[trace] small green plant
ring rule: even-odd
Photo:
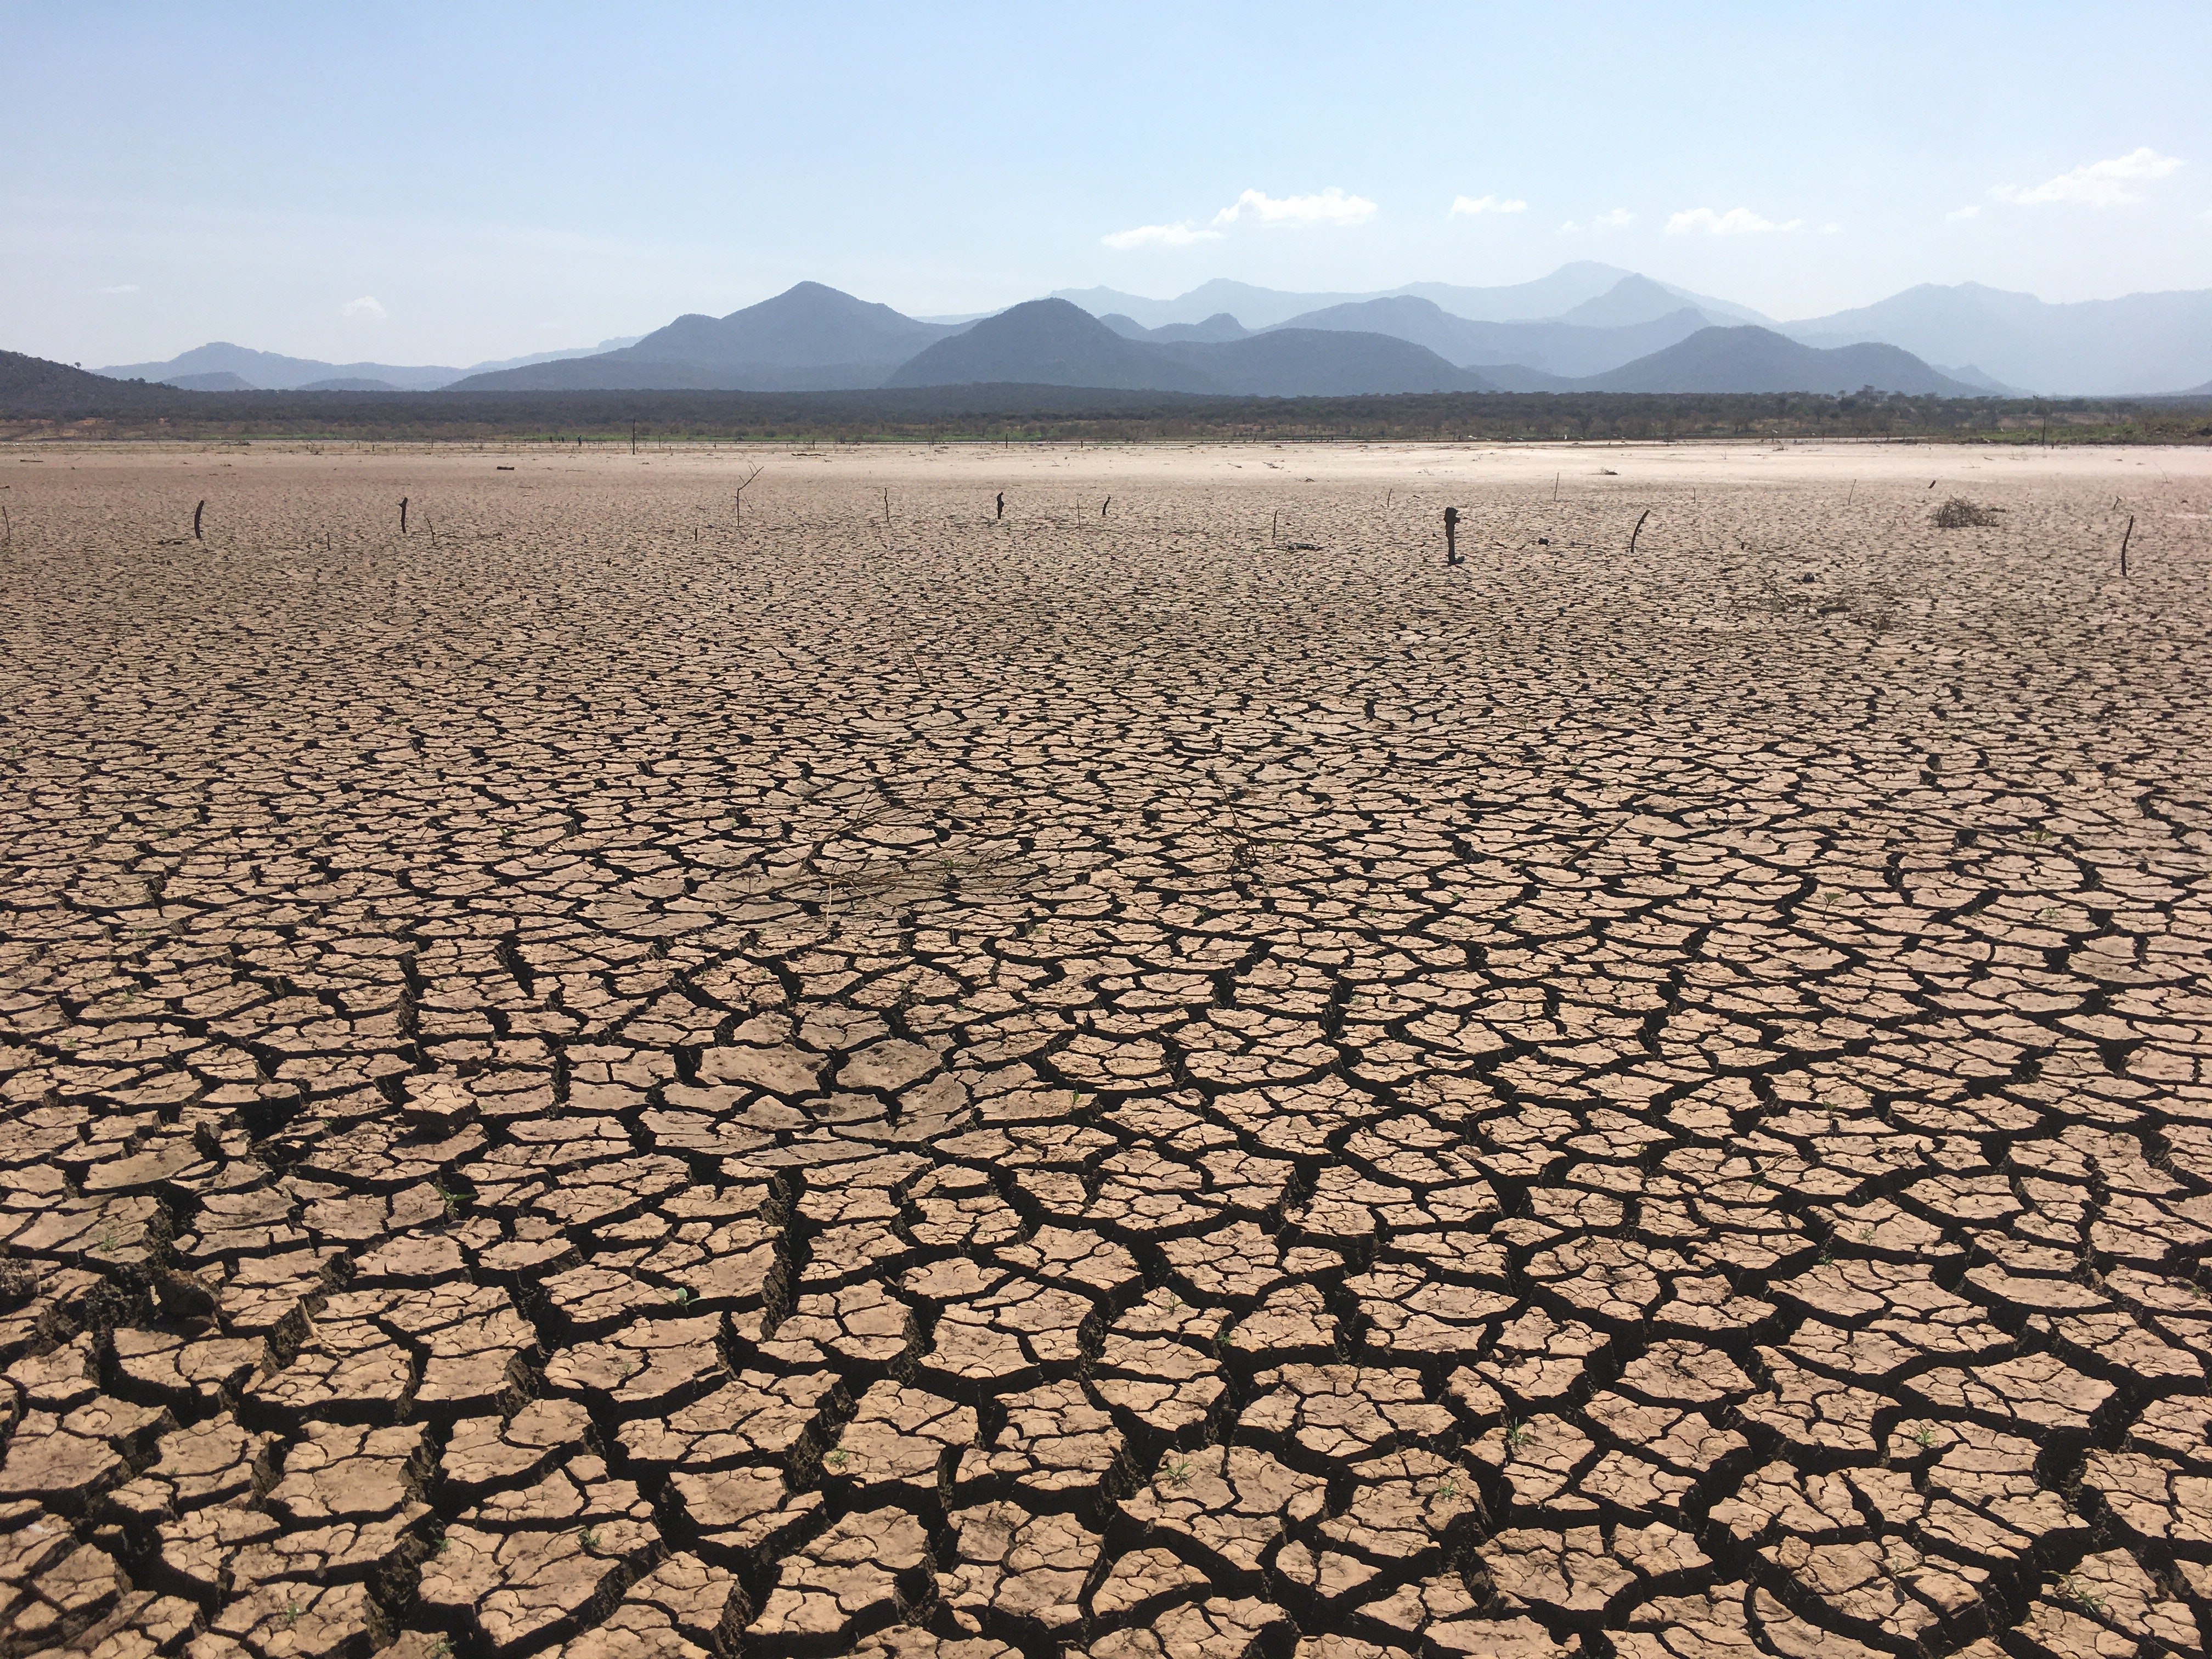
[[[587,1526],[580,1529],[579,1537],[584,1547],[588,1550],[597,1550],[599,1543],[599,1536],[596,1528]]]
[[[1925,1422],[1916,1426],[1912,1437],[1915,1443],[1923,1450],[1931,1449],[1934,1443],[1934,1432],[1931,1425]]]
[[[678,1287],[672,1292],[671,1299],[678,1308],[687,1306],[692,1299],[692,1293],[688,1287]]]
[[[451,1538],[445,1536],[440,1536],[434,1553],[440,1557],[445,1555],[451,1548]]]
[[[441,1637],[429,1650],[429,1659],[451,1659],[454,1650],[451,1637]]]
[[[2093,1614],[2101,1617],[2108,1613],[2107,1601],[2070,1575],[2060,1577],[2056,1587],[2059,1595]]]
[[[1504,1428],[1504,1437],[1507,1446],[1516,1449],[1525,1443],[1530,1437],[1531,1430],[1526,1421],[1508,1421]]]
[[[1858,1236],[1860,1242],[1871,1242],[1876,1236],[1876,1228],[1871,1224],[1863,1224],[1859,1230]]]
[[[1168,1465],[1165,1472],[1170,1484],[1178,1487],[1187,1486],[1192,1480],[1192,1466],[1188,1459],[1177,1459]]]
[[[296,1625],[305,1610],[295,1600],[287,1602],[283,1615],[285,1623],[288,1627]]]
[[[845,1449],[840,1448],[830,1452],[824,1459],[825,1465],[834,1470],[842,1471],[849,1461],[849,1454]]]
[[[94,1239],[95,1248],[104,1251],[112,1250],[117,1248],[120,1241],[112,1228],[104,1226]]]
[[[1445,1501],[1450,1501],[1459,1497],[1460,1486],[1455,1476],[1447,1475],[1439,1483],[1436,1491],[1436,1497]]]

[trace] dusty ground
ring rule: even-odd
[[[1039,1656],[1625,1655],[1639,1659],[2197,1653],[2212,1608],[2212,1310],[2199,1275],[2212,1236],[2212,520],[2206,453],[1681,449],[774,453],[735,521],[736,456],[119,451],[0,454],[0,1622],[7,1653],[431,1654]],[[1930,510],[1954,492],[2002,512],[1996,528],[1935,531]],[[1462,506],[1468,563],[1443,568],[1437,519]]]

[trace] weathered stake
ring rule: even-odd
[[[1444,511],[1444,527],[1447,547],[1447,566],[1453,566],[1462,562],[1456,550],[1456,531],[1459,520],[1459,510],[1455,507],[1448,507]]]
[[[196,542],[202,539],[201,531],[202,519],[206,501],[201,500],[196,507],[193,522],[193,536]]]
[[[404,538],[408,533],[407,518],[408,513],[408,499],[404,497],[399,504],[399,522],[400,532]]]
[[[2134,515],[2130,514],[2124,533],[2123,544],[2120,552],[2120,572],[2124,578],[2128,574],[2128,564],[2127,560],[2129,543],[2131,538]]]
[[[1003,492],[999,492],[996,496],[996,520],[1003,521],[1005,505],[1005,496]]]
[[[1628,552],[1632,556],[1636,550],[1637,542],[1642,527],[1648,518],[1650,509],[1647,507],[1640,516],[1632,533],[1631,541],[1628,547]]]

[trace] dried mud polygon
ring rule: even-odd
[[[2135,575],[2116,577],[2102,477],[1977,477],[1996,527],[1937,533],[1921,480],[1711,479],[1444,482],[1258,449],[1206,458],[778,457],[735,522],[727,460],[246,454],[49,449],[3,462],[12,537],[0,552],[0,1650],[130,1659],[369,1655],[1105,1659],[2198,1654],[2211,1610],[2212,707],[2201,479],[2138,497]],[[1443,569],[1431,532],[1445,501],[1462,506],[1467,565]]]

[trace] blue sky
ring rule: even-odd
[[[2061,301],[2212,284],[2212,8],[2201,4],[1380,6],[656,6],[0,3],[0,346],[92,364],[166,356],[212,337],[331,360],[467,362],[644,331],[686,310],[724,313],[810,276],[920,314],[971,311],[1093,283],[1167,295],[1216,276],[1292,289],[1371,289],[1415,281],[1506,283],[1593,257],[1795,319],[1870,301],[1914,283],[1978,281]]]

